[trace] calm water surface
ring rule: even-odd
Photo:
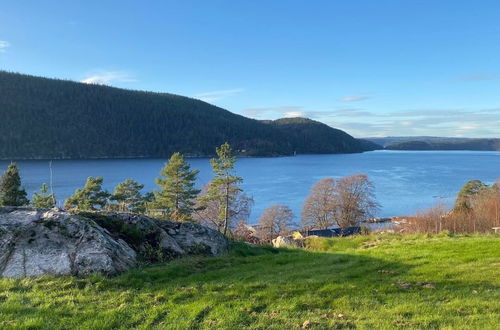
[[[379,216],[411,215],[440,201],[451,205],[459,189],[467,180],[478,179],[490,184],[500,177],[500,152],[446,151],[375,151],[359,154],[319,155],[301,155],[294,157],[270,158],[242,158],[238,160],[236,168],[238,175],[244,178],[243,188],[248,195],[254,198],[255,204],[252,211],[251,222],[255,221],[266,207],[278,203],[289,205],[298,218],[304,200],[310,192],[312,184],[323,178],[330,177],[339,177],[360,173],[367,174],[375,184],[377,200],[381,205]],[[155,189],[154,179],[158,174],[165,161],[164,159],[117,159],[115,160],[61,160],[53,161],[53,186],[57,198],[61,201],[71,195],[75,189],[82,187],[88,176],[104,176],[104,188],[111,191],[119,183],[128,178],[134,179],[145,185],[145,192]],[[30,195],[44,182],[49,183],[49,172],[48,161],[18,161],[24,186]],[[211,171],[208,158],[189,159],[193,168],[200,169],[198,186],[206,185],[211,180]],[[9,162],[0,160],[2,172]]]

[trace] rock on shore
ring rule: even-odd
[[[203,254],[216,255],[228,250],[228,240],[218,232],[194,223],[182,223],[155,219],[140,215],[121,213],[88,213],[72,214],[57,209],[47,210],[28,208],[18,208],[0,207],[0,277],[28,277],[46,274],[59,275],[76,275],[99,274],[114,275],[125,271],[135,266],[140,262],[155,262],[164,261],[180,256],[192,254]]]

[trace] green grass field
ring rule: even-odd
[[[304,327],[313,329],[366,328],[498,329],[500,324],[500,235],[450,237],[443,234],[435,236],[416,235],[408,236],[362,236],[338,239],[319,239],[309,242],[310,250],[278,250],[270,248],[255,248],[236,243],[229,254],[217,258],[201,257],[180,259],[169,263],[141,268],[113,278],[95,276],[84,278],[60,277],[46,277],[34,279],[0,279],[0,328],[45,328],[138,328],[209,329],[291,329]]]

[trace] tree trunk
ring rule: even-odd
[[[229,208],[229,186],[230,185],[226,184],[225,191],[225,201],[224,224],[224,233],[223,233],[226,237],[228,226],[229,218],[228,214]]]

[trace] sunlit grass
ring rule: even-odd
[[[203,257],[185,258],[165,264],[141,268],[114,278],[95,276],[83,278],[63,277],[45,277],[34,279],[0,279],[0,328],[126,328],[130,327],[153,328],[220,328],[233,329],[246,327],[256,329],[281,328],[301,328],[305,323],[311,328],[450,328],[496,329],[500,321],[500,236],[469,236],[451,237],[445,234],[434,236],[422,235],[400,236],[365,236],[337,239],[320,239],[307,242],[313,250],[278,250],[270,248],[254,248],[241,244],[236,244],[228,255],[215,258]]]

